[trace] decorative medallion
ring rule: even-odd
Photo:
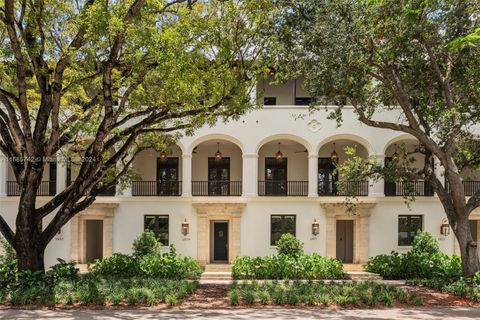
[[[318,132],[322,128],[321,124],[318,120],[314,119],[312,119],[308,124],[309,129],[313,132]]]

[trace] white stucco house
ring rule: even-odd
[[[355,147],[359,156],[374,157],[382,163],[391,159],[400,144],[413,149],[417,142],[412,137],[397,132],[371,128],[361,124],[356,118],[351,108],[345,107],[343,126],[339,127],[321,111],[312,114],[308,112],[309,98],[297,80],[280,85],[259,84],[258,89],[263,92],[264,108],[251,111],[239,120],[200,129],[192,136],[183,137],[167,152],[158,152],[152,149],[143,151],[133,163],[134,180],[126,190],[115,190],[98,198],[92,206],[71,220],[51,242],[47,248],[46,265],[56,264],[56,258],[73,259],[83,263],[118,252],[129,253],[134,239],[146,228],[152,229],[166,246],[174,243],[179,253],[194,257],[202,264],[231,263],[239,255],[268,255],[275,252],[275,242],[283,232],[292,232],[303,242],[307,253],[315,252],[325,256],[336,257],[347,263],[364,263],[371,256],[396,250],[405,251],[409,249],[414,235],[418,230],[430,231],[438,238],[442,250],[450,254],[458,251],[453,234],[441,235],[441,226],[446,216],[437,197],[425,181],[414,181],[416,201],[408,207],[403,197],[404,186],[382,181],[359,181],[352,184],[359,201],[357,215],[347,214],[344,202],[345,198],[336,190],[334,181],[343,177],[333,174],[332,158],[341,163],[348,157],[343,150],[346,146]],[[13,227],[19,199],[17,184],[4,158],[0,168],[0,212]],[[75,178],[75,166],[64,162],[50,164],[46,171],[38,202],[44,201],[67,185],[68,181]],[[464,180],[467,196],[480,188],[480,172],[467,172]],[[480,209],[471,214],[474,237],[479,237]],[[415,161],[421,167],[423,159],[419,153]],[[389,113],[382,116],[395,118],[395,114]]]

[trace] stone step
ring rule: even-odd
[[[201,277],[200,280],[231,280],[232,278],[231,272],[204,272]]]
[[[205,272],[231,272],[232,268],[232,265],[228,264],[208,264],[206,265],[205,266]]]
[[[361,271],[352,271],[347,273],[353,281],[376,281],[383,280],[383,278],[378,274],[369,272]]]

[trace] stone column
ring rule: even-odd
[[[357,252],[357,262],[362,264],[367,262],[368,258],[369,242],[369,225],[370,213],[365,213],[367,214],[362,214],[356,219],[355,223],[359,226],[356,228],[358,241],[356,246]]]
[[[310,154],[308,157],[308,196],[311,197],[317,197],[318,195],[318,155],[316,154]]]
[[[182,157],[182,196],[186,197],[190,197],[192,194],[191,190],[192,170],[192,155],[188,154],[183,154]]]
[[[68,160],[63,157],[57,157],[56,166],[57,173],[56,182],[56,192],[57,194],[63,191],[67,186],[66,187],[67,171],[67,161]]]
[[[258,154],[243,154],[242,159],[243,157],[242,170],[242,195],[246,197],[253,197],[258,196]]]
[[[0,154],[0,197],[3,197],[7,195],[7,190],[8,170],[8,159],[2,154]]]
[[[336,224],[335,213],[333,212],[327,212],[326,215],[326,256],[328,257],[335,258],[336,256]]]
[[[210,231],[209,220],[206,213],[198,213],[198,217],[197,224],[198,222],[197,231],[197,259],[200,265],[205,265],[209,263],[210,259],[209,254],[210,256],[210,247],[209,249],[210,241]]]
[[[369,179],[369,191],[368,195],[372,197],[385,197],[384,186],[385,183],[383,178],[382,178],[377,181],[372,180],[374,179]],[[377,164],[379,164],[383,166],[385,162],[385,155],[381,154],[377,154],[379,155],[375,155]]]

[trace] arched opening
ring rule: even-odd
[[[259,178],[258,191],[259,196],[308,196],[308,150],[306,146],[290,139],[289,138],[271,140],[265,143],[259,148],[258,155],[258,176]]]
[[[405,138],[407,139],[396,140],[388,144],[385,150],[385,166],[387,167],[397,162],[400,167],[408,168],[415,172],[423,169],[425,162],[425,156],[420,150],[420,146],[417,140]],[[385,196],[433,196],[434,193],[431,184],[422,179],[414,180],[406,180],[386,179],[385,184]]]
[[[242,151],[240,147],[234,143],[224,139],[212,139],[203,142],[195,146],[192,151],[192,196],[241,196],[242,192]]]
[[[318,194],[321,196],[344,196],[348,195],[363,196],[368,196],[368,181],[342,181],[346,178],[341,176],[337,171],[337,166],[345,163],[350,158],[353,156],[346,151],[350,148],[353,148],[355,156],[361,157],[363,159],[368,159],[368,151],[366,147],[356,141],[349,139],[335,139],[321,146],[318,155]],[[338,188],[339,181],[341,181],[344,188]]]
[[[182,192],[182,185],[181,181],[182,173],[182,160],[181,162],[182,151],[178,145],[173,145],[164,150],[156,150],[152,148],[145,149],[138,154],[132,164],[133,177],[132,182],[132,196],[180,196]]]

